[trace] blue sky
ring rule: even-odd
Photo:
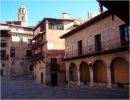
[[[99,12],[99,8],[98,3],[96,0],[0,0],[0,22],[5,22],[11,20],[17,20],[18,13],[18,9],[21,5],[23,1],[28,11],[28,22],[29,26],[33,26],[35,25],[41,20],[45,17],[49,17],[60,18],[62,17],[62,13],[65,12],[69,13],[72,17],[85,18],[87,18],[87,15],[88,11],[93,13],[97,13]]]

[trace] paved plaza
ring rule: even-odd
[[[79,86],[75,87],[59,87],[45,86],[38,83],[33,80],[22,79],[12,80],[8,80],[2,79],[1,84],[1,98],[4,99],[104,99],[108,98],[119,99],[117,98],[124,99],[128,99],[129,97],[129,92],[128,88],[116,88],[112,89],[95,87],[83,87]]]

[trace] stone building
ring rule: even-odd
[[[34,27],[33,30],[34,36],[32,40],[32,45],[30,45],[32,49],[32,59],[29,59],[33,62],[34,66],[34,76],[35,80],[39,82],[44,84],[57,85],[64,85],[65,83],[65,65],[63,61],[61,60],[64,56],[64,40],[59,39],[59,35],[60,36],[73,29],[79,25],[83,23],[83,21],[79,19],[70,19],[70,17],[67,13],[63,13],[63,17],[62,19],[50,18],[45,18]]]
[[[61,39],[65,39],[65,56],[64,60],[66,64],[66,77],[69,85],[75,85],[102,86],[111,88],[112,87],[117,86],[121,87],[130,85],[129,84],[129,62],[128,64],[129,56],[129,50],[128,52],[129,44],[129,30],[130,32],[129,26],[125,24],[122,20],[113,14],[109,11],[105,11],[86,22],[73,30],[65,34],[60,37]]]
[[[11,34],[9,29],[4,29],[0,31],[0,59],[1,61],[0,66],[1,76],[7,76],[8,74],[8,67],[6,66],[10,66],[8,64],[8,58],[9,58],[7,54],[5,53],[9,52],[10,49],[9,49],[11,45]]]
[[[29,42],[31,42],[31,40],[33,37],[32,27],[27,27],[26,20],[27,16],[23,14],[27,12],[28,11],[24,8],[26,7],[22,5],[20,9],[19,7],[19,12],[18,16],[19,20],[20,18],[24,20],[14,21],[8,21],[5,23],[0,23],[0,37],[1,46],[0,50],[1,62],[0,60],[1,75],[7,77],[11,78],[16,77],[23,76],[28,74],[31,73],[30,69],[28,68],[32,66],[32,63],[28,60],[27,59],[27,54],[30,49],[30,47],[28,45]],[[19,13],[23,12],[22,13],[22,14]],[[21,23],[16,23],[19,22]]]

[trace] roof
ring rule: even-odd
[[[5,21],[8,22],[22,22],[20,21]]]
[[[97,0],[99,3],[107,8],[116,15],[128,24],[129,22],[129,2],[130,4],[129,0],[114,0],[116,1],[110,0]]]
[[[73,34],[74,34],[79,31],[91,25],[104,18],[110,15],[112,13],[108,10],[94,17],[83,24],[72,30],[65,34],[60,37],[61,39],[64,38],[65,38]]]
[[[29,27],[25,26],[15,25],[3,23],[0,23],[0,25],[4,25],[8,26],[19,27],[29,29],[33,29],[33,27],[31,26],[27,26]]]
[[[74,21],[74,19],[63,19],[51,18],[46,18],[46,17],[42,19],[33,29],[34,30],[39,26],[46,20],[55,21]]]

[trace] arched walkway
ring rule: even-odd
[[[111,70],[112,76],[111,74],[112,78],[112,83],[124,84],[128,84],[129,82],[129,66],[128,61],[127,61],[123,58],[120,57],[116,58],[112,61],[111,66]]]
[[[90,75],[89,66],[86,62],[82,62],[80,65],[80,81],[84,83],[84,84],[88,84],[86,83],[90,82]]]
[[[100,83],[106,83],[107,81],[107,67],[103,61],[99,60],[95,62],[93,66],[94,80],[94,82],[100,82],[98,83],[102,82]]]
[[[76,64],[72,63],[71,62],[69,69],[69,80],[72,81],[77,81],[78,79],[77,73],[77,69]]]

